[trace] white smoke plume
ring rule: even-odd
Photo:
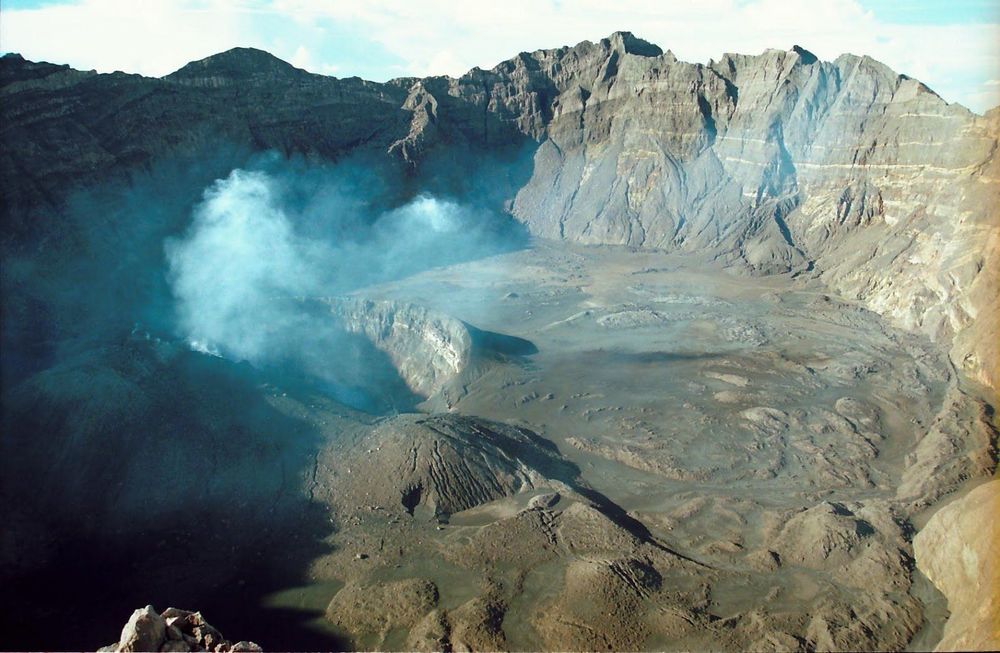
[[[385,211],[370,209],[362,194],[364,185],[330,172],[326,183],[300,182],[293,174],[239,169],[207,188],[186,234],[166,241],[169,282],[175,299],[177,329],[193,349],[260,366],[282,366],[338,386],[372,385],[363,355],[334,330],[329,318],[306,313],[295,297],[331,296],[430,267],[487,255],[513,246],[512,236],[497,232],[488,211],[422,193],[400,207]]]

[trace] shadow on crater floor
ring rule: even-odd
[[[309,471],[325,437],[308,423],[275,409],[255,369],[160,343],[134,340],[90,352],[36,375],[5,394],[0,462],[4,532],[0,563],[0,630],[5,650],[77,650],[111,644],[134,609],[150,604],[161,610],[169,606],[201,610],[209,621],[230,638],[255,640],[270,648],[327,649],[343,646],[306,627],[313,614],[264,608],[267,594],[302,583],[309,563],[329,548],[322,541],[332,530],[326,507],[313,503],[299,481]]]

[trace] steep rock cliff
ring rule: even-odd
[[[69,189],[124,175],[170,154],[195,151],[215,143],[333,160],[352,152],[388,153],[390,162],[417,173],[428,158],[447,161],[452,151],[504,151],[535,142],[531,177],[507,198],[510,212],[539,237],[694,252],[759,272],[805,271],[902,325],[955,344],[953,360],[973,378],[997,387],[997,271],[1000,267],[998,220],[1000,165],[996,158],[1000,112],[979,116],[940,98],[932,90],[866,56],[845,55],[826,63],[799,46],[753,56],[729,54],[706,65],[686,63],[629,33],[616,33],[598,42],[521,54],[487,71],[476,68],[459,78],[398,79],[382,84],[309,74],[256,49],[236,49],[188,65],[160,80],[122,74],[94,75],[5,55],[0,68],[3,125],[0,167],[5,196],[4,222],[13,233],[37,228],[37,207],[55,207]]]
[[[998,556],[1000,544],[996,515],[1000,505],[1000,481],[992,480],[972,490],[968,495],[941,509],[916,536],[913,542],[917,565],[947,597],[950,617],[936,651],[993,650],[1000,646],[1000,592],[998,582]]]

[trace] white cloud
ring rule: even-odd
[[[311,64],[311,57],[308,50],[304,45],[300,45],[289,60],[289,63],[297,67],[304,69]]]
[[[322,63],[315,60],[310,50],[304,45],[300,45],[287,61],[294,66],[311,72],[328,75],[335,75],[339,69],[338,65],[327,63]]]
[[[77,4],[51,5],[33,10],[3,10],[0,14],[0,41],[4,50],[18,52],[29,59],[71,64],[77,68],[110,72],[116,70],[158,76],[173,71],[185,63],[233,46],[241,40],[239,7],[234,4],[148,1],[122,2],[115,0],[85,0]]]
[[[329,73],[334,63],[341,74],[353,74],[351,60],[332,61],[317,41],[287,42],[268,34],[269,21],[252,17],[275,16],[304,31],[314,30],[325,20],[349,28],[359,41],[370,41],[406,62],[403,66],[385,67],[383,79],[393,75],[460,74],[474,66],[489,67],[517,53],[599,39],[616,30],[629,30],[686,60],[704,62],[725,52],[758,53],[769,47],[787,48],[796,43],[829,60],[842,53],[869,54],[902,73],[921,79],[950,101],[960,101],[979,111],[1000,102],[1000,90],[987,84],[1000,71],[1000,25],[894,25],[886,23],[855,0],[812,0],[806,3],[783,0],[705,0],[698,2],[664,2],[660,0],[511,0],[456,3],[452,0],[215,0],[208,2],[81,0],[78,5],[4,11],[0,25],[0,42],[5,50],[18,51],[30,58],[42,58],[105,70],[117,68],[159,76],[197,58],[237,45],[259,46],[310,70]]]
[[[75,0],[70,3],[47,5],[37,9],[0,9],[0,47],[6,52],[17,52],[29,59],[69,64],[78,69],[95,69],[101,72],[123,71],[151,76],[160,76],[173,72],[187,63],[238,46],[258,47],[287,60],[305,57],[305,65],[297,64],[315,72],[330,74],[334,68],[329,62],[313,60],[309,50],[296,41],[289,41],[266,29],[276,15],[264,0]],[[299,27],[304,34],[315,37],[316,32],[306,24]],[[291,22],[295,17],[281,16]]]

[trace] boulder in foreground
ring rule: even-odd
[[[142,652],[172,652],[213,651],[223,653],[248,652],[259,652],[263,650],[258,644],[248,641],[231,642],[225,639],[220,632],[205,621],[201,613],[172,608],[167,608],[163,613],[157,613],[151,604],[135,611],[124,627],[118,642],[98,650],[109,653]]]

